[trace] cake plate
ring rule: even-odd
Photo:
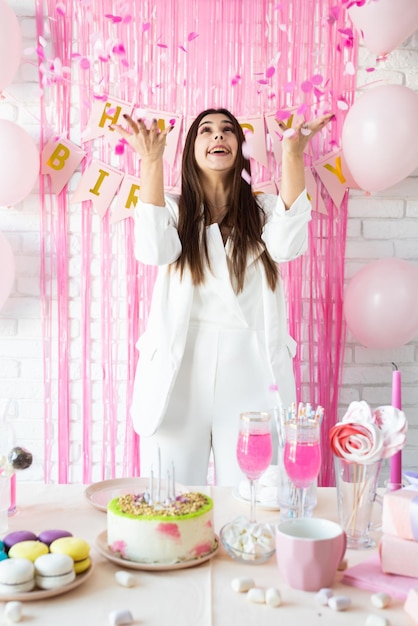
[[[126,568],[138,570],[161,571],[168,571],[188,568],[197,566],[209,560],[215,556],[219,550],[220,544],[218,536],[215,534],[215,546],[211,552],[201,556],[186,561],[182,561],[174,563],[169,563],[163,564],[159,563],[137,562],[124,559],[112,552],[109,548],[107,542],[107,532],[105,529],[97,536],[95,544],[97,549],[105,558],[118,565]]]

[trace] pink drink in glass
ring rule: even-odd
[[[270,432],[266,433],[253,433],[246,431],[240,431],[237,446],[237,457],[239,465],[242,470],[250,480],[257,480],[261,475],[269,466],[272,456],[272,440]]]
[[[297,488],[307,488],[319,474],[321,459],[320,445],[319,441],[307,441],[287,440],[285,445],[284,458],[284,463],[287,474]]]

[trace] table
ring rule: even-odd
[[[390,608],[383,611],[375,610],[370,602],[371,592],[342,584],[338,572],[333,588],[335,594],[347,595],[352,598],[352,607],[347,612],[336,612],[315,603],[315,593],[292,590],[281,581],[274,557],[262,565],[244,565],[232,560],[222,548],[211,560],[192,568],[174,571],[155,572],[131,570],[137,580],[136,587],[124,588],[116,583],[114,576],[120,567],[104,558],[95,548],[96,537],[106,528],[106,514],[94,508],[85,497],[83,485],[47,485],[21,482],[18,486],[17,501],[18,511],[9,521],[9,530],[28,529],[38,533],[48,528],[64,528],[90,542],[94,572],[83,585],[65,594],[42,601],[24,602],[25,621],[34,626],[73,626],[78,623],[99,626],[109,624],[109,612],[123,608],[130,610],[137,626],[161,626],[172,624],[183,626],[229,626],[234,623],[243,626],[291,626],[302,624],[313,626],[364,626],[368,614],[377,613],[387,618],[392,626],[413,626],[413,620],[403,611],[403,601],[394,600]],[[203,487],[199,489],[214,498],[215,530],[217,534],[223,524],[242,514],[248,514],[249,506],[234,497],[231,489],[219,487]],[[243,576],[252,576],[258,586],[279,588],[282,598],[282,605],[276,608],[248,603],[244,594],[238,594],[231,589],[231,579]],[[315,516],[337,520],[335,488],[319,488]],[[349,566],[369,557],[373,551],[347,551]],[[258,510],[258,521],[278,521],[279,512]],[[0,601],[0,616],[4,604]]]

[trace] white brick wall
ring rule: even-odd
[[[34,452],[35,462],[32,468],[20,474],[19,480],[42,480],[43,442],[43,397],[41,316],[39,294],[39,206],[36,192],[12,208],[0,207],[0,230],[11,243],[16,261],[16,280],[12,294],[0,312],[0,411],[10,399],[9,412],[19,443]],[[410,177],[387,191],[369,196],[360,191],[353,191],[350,198],[346,262],[346,284],[359,269],[372,260],[393,256],[418,264],[418,171]],[[405,468],[418,469],[418,338],[395,350],[369,350],[359,345],[348,331],[340,401],[340,418],[350,401],[364,399],[373,407],[390,403],[392,360],[402,370],[403,388],[403,406],[409,421],[407,445],[403,455]],[[358,85],[381,80],[393,84],[402,84],[418,91],[418,34],[414,34],[371,73],[364,71],[375,64],[374,57],[364,48],[360,49],[359,60]],[[39,143],[39,93],[36,68],[24,61],[18,71],[18,75],[7,90],[10,97],[0,102],[0,117],[18,122]],[[35,46],[34,2],[25,0],[8,0],[20,21],[25,48]],[[80,433],[77,424],[81,410],[79,385],[75,384],[72,389],[73,457],[79,461]],[[79,299],[71,302],[70,312],[73,356],[77,353],[79,329]],[[95,447],[100,450],[100,428],[96,428],[100,415],[100,405],[96,403],[93,413],[98,416],[95,425]],[[75,463],[70,480],[80,480],[79,463]],[[70,222],[73,234],[79,233],[78,219],[75,215]],[[71,282],[71,297],[77,297],[79,290],[76,280]],[[101,336],[93,324],[92,335],[96,345]],[[100,386],[93,386],[93,397],[100,396]],[[73,251],[75,255],[79,241],[75,236]],[[76,256],[70,273],[76,272]],[[396,118],[392,127],[396,133]]]

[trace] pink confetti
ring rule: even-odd
[[[365,71],[371,73],[369,72],[374,72],[376,68],[372,67],[367,67]]]
[[[282,121],[287,120],[290,116],[290,112],[285,110],[277,110],[275,114],[275,119]]]
[[[271,66],[267,68],[266,72],[266,76],[267,78],[271,78],[275,73],[275,68]]]
[[[345,73],[349,75],[354,76],[356,72],[354,65],[351,61],[350,61],[346,63],[345,68]]]
[[[62,3],[58,3],[56,6],[56,11],[60,16],[64,16],[66,14],[66,10],[64,5]]]
[[[188,36],[188,40],[189,42],[192,41],[199,36],[199,34],[195,32],[190,32]]]
[[[157,43],[157,46],[161,48],[167,49],[169,47],[165,44],[163,44]]]
[[[301,83],[301,88],[302,92],[307,93],[308,93],[313,90],[312,89],[313,85],[312,85],[311,81],[307,80]]]
[[[323,81],[323,76],[320,74],[316,74],[312,76],[311,81],[313,85],[320,85]]]
[[[115,147],[115,154],[117,155],[121,155],[123,154],[125,150],[125,146],[123,142],[121,140]]]
[[[149,30],[151,26],[152,25],[148,22],[142,25],[142,32],[145,32]]]
[[[263,85],[267,85],[268,84],[268,80],[266,79],[261,79],[257,81],[259,82],[258,83]]]
[[[283,133],[283,137],[289,138],[295,135],[296,132],[295,129],[291,128],[287,128]]]
[[[170,126],[174,126],[176,122],[176,119],[172,118],[169,121]]]
[[[131,15],[129,14],[128,14],[124,16],[123,21],[124,24],[128,24],[131,23],[132,19],[133,19]]]
[[[80,59],[80,68],[84,70],[86,70],[90,68],[90,60],[85,57]]]
[[[339,99],[337,102],[337,107],[341,110],[348,110],[349,107],[347,103],[344,99]]]
[[[245,159],[250,159],[252,155],[251,147],[250,144],[246,141],[245,140],[242,144],[242,153]]]
[[[187,53],[187,52],[186,48],[182,45],[177,46],[179,47],[179,49],[186,53]]]
[[[118,16],[110,15],[112,14],[108,14],[103,17],[110,19],[113,23],[119,23],[122,21],[122,17]]]
[[[127,53],[123,44],[119,43],[112,48],[112,52],[117,55],[124,55]]]
[[[241,173],[241,177],[250,185],[251,185],[251,177],[249,173],[248,173],[244,168]]]

